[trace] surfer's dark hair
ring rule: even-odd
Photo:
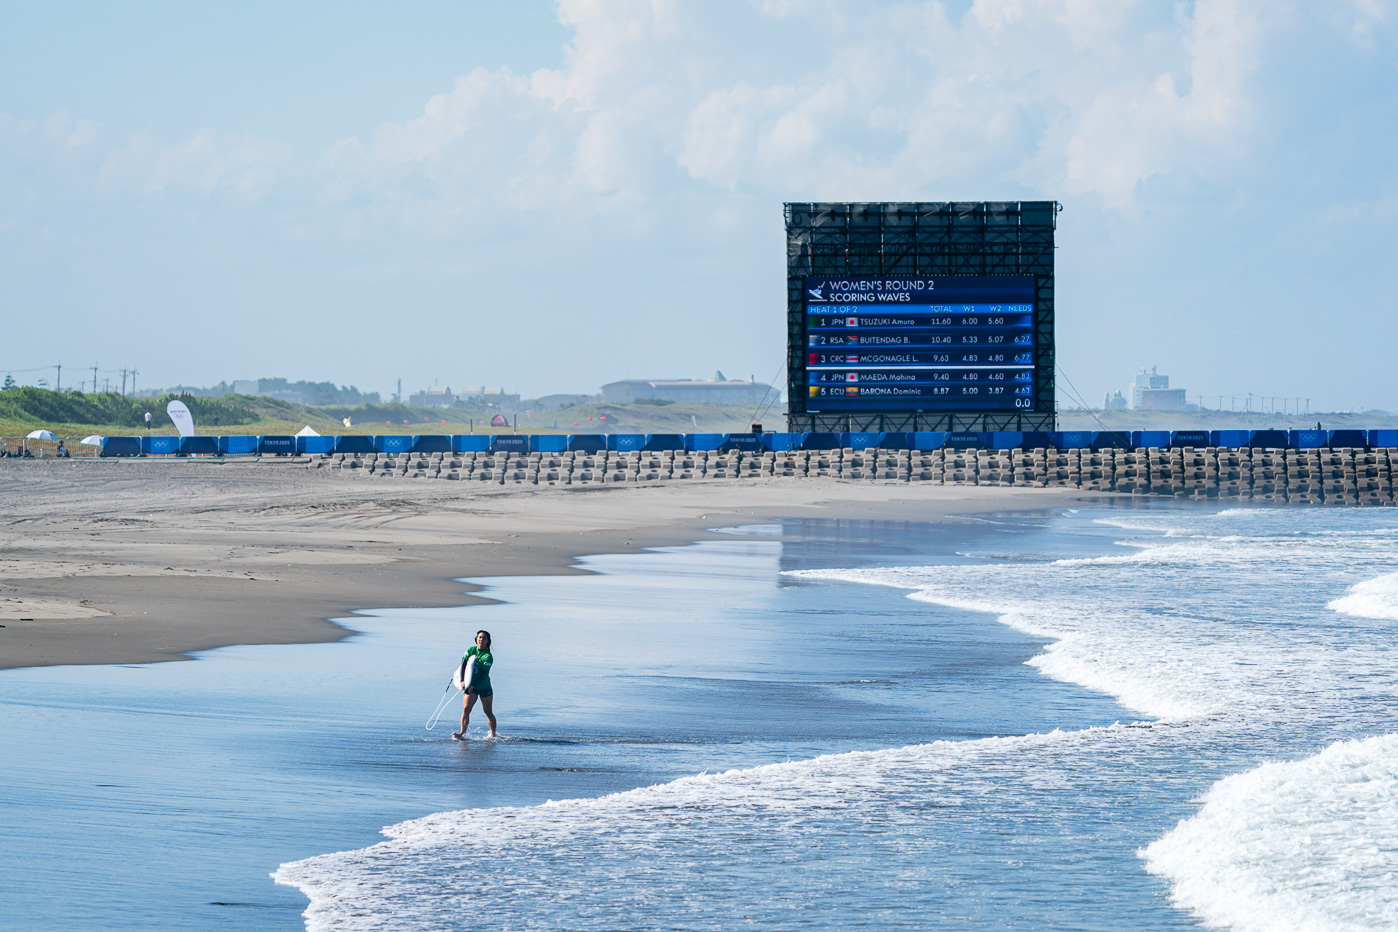
[[[487,648],[492,644],[493,640],[489,632],[483,629],[477,631],[477,636],[484,634],[487,639]]]

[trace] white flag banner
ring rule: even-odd
[[[167,414],[176,427],[181,437],[190,437],[195,435],[194,421],[191,413],[188,408],[182,401],[172,400],[167,405]]]

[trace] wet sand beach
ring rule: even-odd
[[[370,482],[274,461],[135,461],[7,462],[0,472],[0,668],[186,659],[193,652],[229,645],[309,643],[342,639],[347,631],[329,620],[366,608],[464,605],[486,601],[459,578],[582,573],[574,558],[584,554],[623,553],[708,539],[713,528],[788,518],[814,517],[931,522],[979,512],[1046,508],[1090,497],[1078,490],[952,487],[811,478],[694,481],[677,484],[580,489],[496,486],[389,479]]]

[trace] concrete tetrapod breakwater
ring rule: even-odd
[[[315,470],[350,472],[366,478],[429,478],[504,485],[591,486],[692,480],[825,477],[855,481],[1068,488],[1194,499],[1233,499],[1265,502],[1346,505],[1394,505],[1392,477],[1398,466],[1398,448],[1236,449],[1222,447],[1124,449],[915,450],[843,449],[782,452],[686,451],[519,453],[509,452],[335,455],[279,460]]]

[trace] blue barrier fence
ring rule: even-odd
[[[643,448],[648,451],[681,451],[685,449],[684,442],[684,436],[680,434],[650,434]]]
[[[523,435],[354,435],[295,437],[281,435],[180,437],[164,435],[104,438],[101,453],[103,457],[217,455],[292,455],[502,452],[529,453],[735,450],[745,452],[846,449],[906,449],[922,451],[941,449],[1132,449],[1198,447],[1304,449],[1351,447],[1398,447],[1398,429],[1334,430],[1100,431],[1022,432],[928,432],[631,434]]]
[[[470,434],[466,435],[452,435],[452,452],[456,453],[479,452],[487,452],[490,448],[492,439],[490,435],[478,434]]]
[[[1196,448],[1212,446],[1210,431],[1178,431],[1172,432],[1169,447],[1176,448]]]
[[[258,448],[258,438],[254,436],[229,436],[218,438],[218,452],[223,456],[236,455],[251,455],[256,453]]]
[[[1053,446],[1062,449],[1086,448],[1091,447],[1097,432],[1093,431],[1079,430],[1077,431],[1060,431],[1053,434]]]
[[[807,432],[792,433],[788,432],[765,432],[760,435],[765,449],[778,452],[787,452],[799,450],[807,437]]]
[[[558,453],[567,452],[569,435],[530,435],[530,452],[551,453]]]
[[[103,439],[99,455],[103,457],[137,457],[143,455],[140,438],[134,437],[107,437]]]
[[[1290,447],[1290,441],[1286,431],[1278,430],[1258,430],[1252,432],[1246,446],[1257,448],[1272,448],[1281,449]]]
[[[568,450],[573,452],[596,453],[604,451],[606,447],[606,435],[569,435]]]
[[[333,452],[337,454],[362,454],[379,452],[376,447],[378,437],[365,435],[339,435],[334,438]]]
[[[1327,446],[1334,448],[1341,447],[1368,447],[1367,431],[1346,429],[1330,431]]]
[[[765,451],[760,434],[744,433],[729,434],[720,449],[727,451],[735,451],[747,453],[759,453]]]

